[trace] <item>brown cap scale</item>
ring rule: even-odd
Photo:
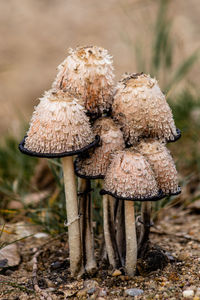
[[[102,194],[106,193],[110,194],[114,197],[126,200],[147,201],[152,200],[159,200],[162,196],[159,190],[152,170],[149,164],[143,156],[139,153],[131,151],[125,150],[127,151],[120,151],[114,155],[106,174],[104,184],[104,188],[101,192]]]
[[[177,132],[171,110],[166,100],[164,95],[160,89],[156,80],[151,78],[149,75],[141,74],[132,74],[130,75],[125,75],[123,79],[117,85],[112,108],[113,110],[113,117],[118,122],[122,129],[126,140],[129,145],[136,143],[139,140],[144,137],[153,137],[167,141],[174,141],[177,137]]]
[[[79,47],[74,50],[69,48],[69,56],[60,64],[58,68],[59,72],[53,84],[53,87],[67,91],[75,95],[79,98],[80,103],[85,107],[88,113],[97,115],[101,115],[104,111],[108,111],[112,105],[113,95],[113,78],[114,78],[112,62],[112,57],[109,55],[107,50],[103,48],[95,46],[89,46],[85,47]]]
[[[75,98],[66,93],[59,91],[50,90],[44,94],[44,96],[40,99],[40,103],[36,106],[30,123],[30,127],[27,133],[25,140],[20,144],[19,148],[23,153],[35,156],[44,157],[59,157],[71,155],[79,153],[93,146],[95,138],[90,125],[88,117],[86,116],[84,108],[79,104]]]
[[[137,147],[137,149],[141,154],[145,156],[151,166],[151,167],[155,174],[155,177],[157,181],[159,187],[163,192],[163,193],[167,195],[174,194],[179,194],[181,190],[179,186],[178,185],[178,176],[176,168],[173,160],[171,156],[169,151],[164,144],[152,139],[148,140],[145,140],[140,143]]]
[[[75,171],[78,176],[91,179],[98,178],[104,178],[106,172],[111,160],[111,154],[117,150],[121,150],[125,148],[124,140],[123,139],[123,135],[121,131],[111,118],[104,117],[96,120],[93,126],[93,130],[94,134],[100,136],[101,142],[99,146],[94,149],[89,150],[85,157],[80,155],[75,162]]]

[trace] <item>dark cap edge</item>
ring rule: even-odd
[[[40,153],[26,149],[25,147],[24,149],[25,140],[27,136],[24,137],[24,138],[19,145],[18,148],[22,153],[30,156],[44,158],[60,158],[68,156],[71,156],[83,153],[84,152],[91,148],[96,146],[99,143],[100,139],[100,138],[97,134],[94,141],[88,145],[78,150],[65,152],[59,153]]]

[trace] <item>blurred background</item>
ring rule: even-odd
[[[17,148],[18,143],[24,135],[34,107],[45,90],[49,89],[56,74],[56,67],[67,57],[67,48],[82,45],[97,45],[106,48],[113,56],[116,78],[116,82],[124,72],[146,72],[157,78],[173,111],[177,127],[181,129],[183,134],[181,140],[174,144],[169,146],[175,159],[183,191],[182,196],[175,198],[165,199],[157,204],[155,208],[155,219],[164,208],[175,205],[180,205],[184,208],[198,201],[200,197],[200,144],[199,140],[200,126],[200,102],[199,85],[200,67],[199,62],[200,32],[200,0],[185,1],[181,0],[111,0],[102,1],[88,0],[59,0],[55,1],[49,0],[8,0],[0,2],[0,33],[2,38],[0,45],[0,183],[0,223],[15,222],[22,218],[26,221],[42,225],[45,231],[55,234],[63,230],[63,222],[65,218],[64,198],[60,162],[55,160],[39,160],[22,155]],[[95,191],[93,192],[96,227],[101,226],[101,217],[100,213],[101,201],[98,194],[100,182],[94,182]]]

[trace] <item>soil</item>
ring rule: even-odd
[[[183,291],[188,290],[192,290],[194,295],[190,299],[200,300],[200,240],[199,236],[200,220],[199,215],[194,213],[192,214],[190,210],[173,209],[168,210],[166,215],[162,217],[162,220],[151,229],[151,240],[152,244],[149,252],[145,260],[139,259],[137,265],[137,275],[132,278],[125,275],[123,270],[110,270],[106,261],[99,262],[99,267],[96,273],[92,275],[86,275],[82,278],[74,280],[70,277],[67,241],[66,235],[61,235],[54,238],[49,237],[44,240],[32,237],[18,243],[21,255],[21,264],[16,268],[7,268],[0,272],[0,299],[4,300],[9,299],[17,300],[36,299],[97,299],[101,300],[106,299],[123,299],[127,298],[131,299],[183,299]],[[133,297],[127,295],[127,290],[135,288],[143,290],[143,294],[139,296]],[[37,256],[36,278],[33,273],[33,258]],[[37,282],[39,289],[33,287]],[[101,243],[99,238],[96,246]]]

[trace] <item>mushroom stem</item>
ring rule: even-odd
[[[134,276],[136,270],[137,256],[137,247],[136,232],[135,221],[134,206],[134,202],[130,201],[125,201],[125,221],[126,241],[126,261],[125,265],[127,274],[130,276]]]
[[[83,260],[85,268],[88,273],[93,272],[95,271],[97,266],[94,253],[94,237],[92,223],[92,205],[91,196],[90,191],[91,193],[91,184],[89,179],[78,178],[78,182],[79,188],[78,188],[80,195],[80,202],[81,224],[81,234],[82,238],[83,256]]]
[[[81,242],[80,225],[78,207],[77,193],[75,175],[74,176],[73,156],[69,156],[62,158],[62,161],[64,180],[65,189],[66,205],[68,225],[68,234],[69,246],[70,266],[71,276],[77,276],[82,275],[83,271],[82,252]]]
[[[142,257],[144,253],[145,253],[148,246],[150,229],[151,221],[151,202],[149,201],[145,202],[143,202],[141,206],[141,224],[140,229],[141,227],[140,234],[138,244],[138,257]]]
[[[126,247],[125,230],[125,223],[124,206],[124,202],[123,200],[115,199],[115,214],[114,219],[115,217],[116,234],[116,238],[118,250],[122,266],[126,265],[125,264]]]
[[[106,249],[107,252],[110,265],[114,268],[119,268],[120,266],[120,259],[118,251],[116,239],[115,235],[114,218],[114,199],[110,196],[106,194],[107,195],[103,195],[103,209],[104,229],[104,234]]]

